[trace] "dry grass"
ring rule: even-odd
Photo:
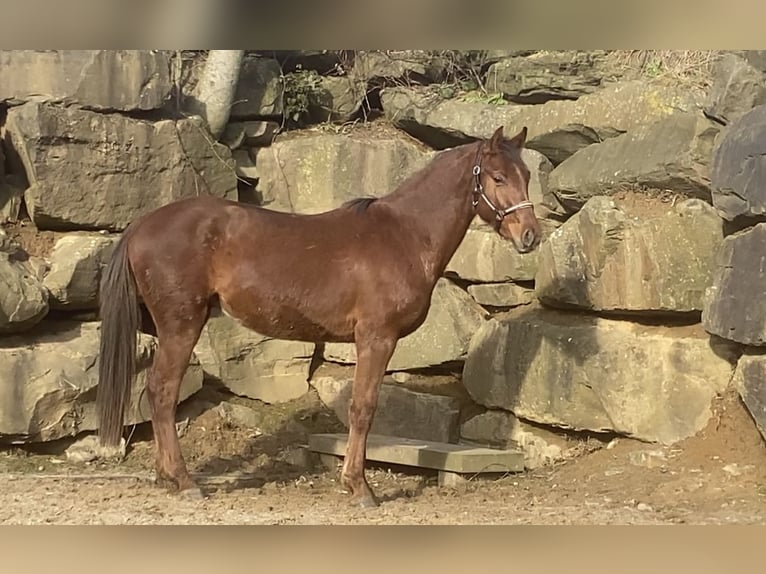
[[[609,54],[609,58],[616,64],[633,70],[641,75],[663,81],[669,81],[683,86],[705,90],[710,87],[714,64],[721,55],[720,51],[678,50],[615,50]]]

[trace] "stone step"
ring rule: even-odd
[[[524,471],[524,457],[522,452],[517,450],[505,450],[456,444],[417,440],[385,435],[368,434],[366,460],[464,474],[519,472]],[[309,450],[323,454],[344,456],[348,435],[344,433],[313,434],[309,438]]]

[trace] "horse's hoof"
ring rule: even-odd
[[[180,491],[179,496],[184,499],[191,501],[204,501],[205,497],[201,489],[197,487],[189,488]]]
[[[352,504],[362,509],[368,509],[377,508],[379,505],[379,503],[373,495],[369,495],[365,496],[361,496],[352,500]]]

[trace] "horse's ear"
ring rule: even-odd
[[[512,138],[509,142],[512,146],[518,148],[522,148],[526,142],[527,132],[527,128],[528,127],[524,126],[517,135]]]
[[[501,124],[495,131],[490,140],[490,149],[495,150],[499,150],[503,140],[503,127]]]

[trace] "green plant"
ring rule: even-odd
[[[316,71],[298,68],[296,71],[283,75],[283,96],[284,116],[287,121],[294,124],[299,124],[304,117],[308,112],[311,103],[319,91],[321,84],[321,77]]]

